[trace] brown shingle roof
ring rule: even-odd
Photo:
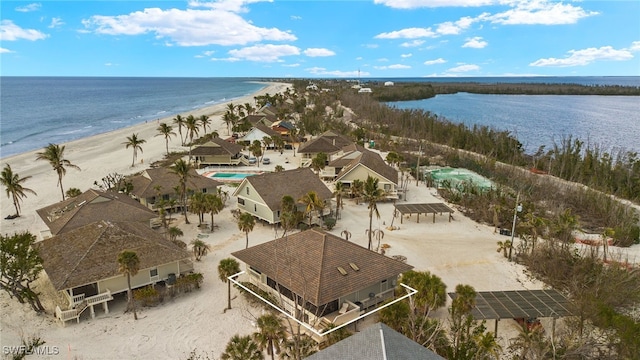
[[[69,231],[99,220],[122,221],[133,221],[144,223],[148,228],[150,219],[157,217],[155,213],[135,200],[126,195],[109,191],[108,192],[90,189],[76,197],[70,198],[62,202],[58,203],[36,210],[53,235]]]
[[[380,155],[369,150],[362,148],[360,151],[360,156],[356,157],[352,162],[341,170],[336,179],[338,180],[359,165],[363,165],[372,171],[387,179],[395,184],[398,184],[398,171],[385,162]]]
[[[192,155],[228,155],[232,156],[237,154],[243,150],[243,146],[238,144],[232,143],[221,138],[213,138],[212,140],[202,145],[196,147],[192,149]]]
[[[254,125],[254,129],[255,128],[261,131],[269,136],[276,137],[280,136],[280,133],[272,129],[272,128],[261,123]]]
[[[311,153],[311,154],[323,152],[329,154],[334,153],[340,150],[346,146],[351,145],[353,142],[349,139],[343,135],[337,134],[331,131],[327,131],[318,137],[300,145],[298,152],[301,153]]]
[[[326,232],[312,229],[281,238],[232,253],[232,255],[266,275],[317,306],[325,304],[336,299],[412,269],[414,267],[364,248]],[[348,263],[355,263],[360,270],[353,270]],[[348,275],[342,275],[337,267],[342,267]]]
[[[122,250],[131,250],[136,252],[140,261],[140,270],[189,258],[191,254],[165,239],[163,235],[142,224],[131,222],[110,222],[102,220],[84,226],[57,236],[42,241],[36,244],[43,261],[43,266],[55,288],[61,290],[80,286],[119,275],[117,257]]]
[[[311,191],[315,191],[321,200],[327,200],[331,198],[333,194],[314,172],[309,168],[299,168],[297,169],[270,173],[266,173],[245,178],[234,195],[237,196],[238,190],[244,186],[248,182],[258,192],[265,203],[271,210],[276,210],[280,208],[281,201],[283,196],[288,195],[293,197],[295,201]]]
[[[154,168],[145,170],[141,175],[137,175],[130,178],[133,186],[132,194],[139,198],[150,198],[158,195],[157,186],[160,186],[160,194],[174,194],[174,187],[179,186],[179,177],[168,168]],[[222,183],[213,179],[205,177],[196,173],[193,168],[187,181],[187,188],[197,191],[206,188],[214,188],[222,185]]]

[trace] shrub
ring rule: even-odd
[[[279,303],[278,299],[271,293],[261,289],[253,283],[247,282],[241,282],[241,284],[252,291],[268,301],[274,305],[278,305]],[[239,288],[240,292],[244,295],[246,300],[253,305],[261,305],[268,310],[272,310],[273,308],[259,299],[249,292],[242,288]]]
[[[134,290],[133,293],[134,299],[139,302],[143,306],[154,306],[158,304],[162,301],[160,294],[153,285],[149,285],[139,289]]]
[[[332,217],[326,217],[324,220],[324,224],[327,229],[328,230],[332,230],[336,224],[336,219]]]

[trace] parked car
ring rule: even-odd
[[[293,148],[294,147],[290,144],[285,144],[284,147],[284,149],[288,150],[292,150]]]
[[[270,159],[268,158],[263,158],[262,163],[266,165],[270,164]]]
[[[249,164],[256,164],[257,162],[257,158],[253,157],[250,157],[249,160]]]

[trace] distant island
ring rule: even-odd
[[[371,88],[373,98],[380,102],[404,101],[428,99],[440,94],[451,94],[462,92],[481,94],[524,95],[595,95],[618,96],[640,96],[640,87],[613,85],[585,85],[566,83],[491,83],[469,82],[435,82],[431,83],[405,82],[394,82],[393,86],[385,86],[385,82],[367,82],[363,87]]]

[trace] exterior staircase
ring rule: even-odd
[[[91,312],[92,318],[96,316],[93,310],[93,306],[105,303],[113,299],[113,297],[108,289],[105,293],[97,294],[97,295],[85,298],[83,294],[74,296],[72,308],[68,310],[63,310],[58,306],[55,308],[56,318],[58,319],[65,325],[67,321],[74,319],[79,323],[79,319],[81,315],[87,308],[91,307]]]

